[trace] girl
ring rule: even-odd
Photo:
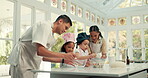
[[[105,59],[106,57],[106,43],[100,31],[99,30],[98,26],[94,25],[95,26],[91,26],[89,30],[90,36],[90,48],[92,52],[92,53],[96,53],[97,55],[97,57]]]
[[[74,44],[75,40],[75,37],[73,33],[67,33],[63,35],[63,40],[64,38],[65,42],[61,48],[61,52],[69,53],[74,51],[75,43]],[[71,62],[71,64],[66,64],[66,62],[65,64],[66,60],[62,59],[62,63],[61,63],[60,67],[73,67]],[[70,62],[69,61],[69,63],[70,63]]]
[[[90,64],[89,59],[91,58],[95,58],[96,56],[96,54],[93,54],[93,53],[89,55],[89,51],[88,53],[89,49],[89,36],[85,33],[79,33],[77,39],[77,49],[75,51],[76,56],[78,64],[78,66],[83,66],[87,67],[91,65]]]

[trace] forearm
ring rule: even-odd
[[[42,60],[45,61],[57,63],[61,63],[62,61],[62,59],[60,58],[55,58],[43,57]]]
[[[53,58],[51,57],[58,58],[64,58],[64,54],[62,53],[53,52],[48,50],[43,46],[39,44],[37,44],[37,54],[40,56],[49,57]]]
[[[107,57],[106,52],[106,43],[104,39],[103,42],[101,49],[102,54],[101,58],[105,58],[104,59]]]
[[[102,55],[105,55],[106,53],[106,43],[104,39],[103,38],[103,42],[101,48]]]
[[[88,59],[92,56],[89,55],[87,56],[79,56],[75,57],[79,60],[83,60]]]

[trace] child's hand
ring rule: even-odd
[[[75,63],[71,60],[64,60],[64,63],[67,64],[71,65],[75,67]]]
[[[89,67],[91,64],[92,63],[88,60],[86,63],[85,67]]]
[[[96,56],[96,54],[94,53],[90,55],[90,58],[95,58]]]

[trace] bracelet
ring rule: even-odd
[[[62,63],[64,63],[64,59],[62,59]]]
[[[62,59],[62,67],[64,63],[64,59]]]

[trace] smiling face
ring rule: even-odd
[[[69,43],[66,45],[64,47],[67,53],[72,52],[74,51],[74,47],[75,47],[74,43],[70,42],[72,43]]]
[[[70,23],[65,23],[61,18],[60,20],[54,23],[54,25],[53,32],[59,34],[60,35],[65,32],[70,28]]]
[[[80,45],[79,43],[79,47],[83,50],[84,50],[84,51],[88,49],[89,45],[89,40],[84,40]]]
[[[99,38],[99,34],[101,33],[93,31],[91,32],[90,33],[90,38],[91,38],[93,43],[96,43]]]

